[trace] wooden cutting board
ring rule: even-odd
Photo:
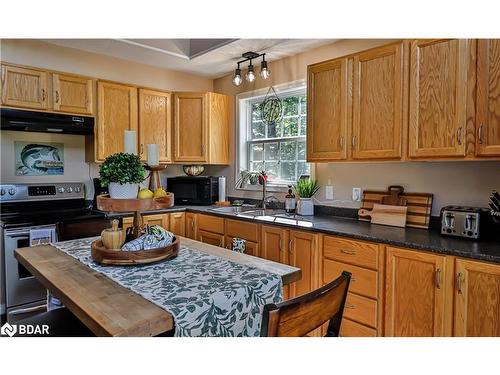
[[[400,196],[403,194],[404,190],[405,189],[401,186],[396,185],[392,185],[388,187],[388,191],[389,195],[383,197],[381,203],[386,205],[405,206],[407,205],[407,201],[406,198]]]
[[[386,205],[378,204],[374,204],[372,210],[362,209],[358,210],[358,215],[363,217],[370,216],[371,218],[371,223],[376,224],[388,225],[390,226],[405,227],[408,207],[404,206]]]
[[[406,227],[422,228],[427,229],[429,225],[433,199],[433,195],[429,193],[413,193],[405,192],[399,195],[407,200],[406,205],[408,207]],[[364,189],[362,197],[361,209],[372,209],[374,204],[381,204],[383,197],[390,195],[389,191],[365,190]],[[359,220],[364,221],[370,221],[370,217],[359,217]]]

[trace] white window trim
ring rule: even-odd
[[[239,180],[241,171],[247,169],[249,155],[247,150],[248,126],[242,130],[241,123],[248,124],[248,114],[247,109],[249,103],[264,99],[270,87],[254,90],[236,95],[236,152],[235,181]],[[306,89],[306,80],[303,79],[284,84],[273,86],[278,96],[289,96],[295,93],[299,94],[303,94]],[[286,192],[288,183],[280,183],[278,184],[270,182],[267,186],[267,191],[274,192]],[[243,187],[236,187],[237,190],[261,191],[263,187],[256,185],[247,185]],[[315,170],[311,164],[311,178]]]

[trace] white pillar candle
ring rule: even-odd
[[[147,164],[150,166],[158,166],[159,164],[159,160],[158,145],[156,144],[147,144]]]
[[[137,155],[137,138],[136,131],[125,130],[124,135],[124,152]]]
[[[218,198],[219,202],[223,202],[226,201],[226,178],[223,176],[219,177],[218,180],[219,200]]]

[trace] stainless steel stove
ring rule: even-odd
[[[14,250],[19,247],[34,246],[55,241],[86,237],[98,235],[102,229],[109,226],[109,222],[104,213],[92,209],[92,201],[85,201],[85,187],[83,183],[47,183],[43,184],[0,184],[0,218],[2,234],[1,249],[1,268],[0,277],[2,281],[1,306],[0,311],[1,315],[6,314],[7,321],[13,322],[35,312],[44,311],[46,307],[46,290],[22,265],[18,263],[14,255]]]

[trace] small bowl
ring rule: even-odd
[[[184,173],[189,176],[197,176],[203,173],[205,168],[203,165],[184,165],[183,168]]]

